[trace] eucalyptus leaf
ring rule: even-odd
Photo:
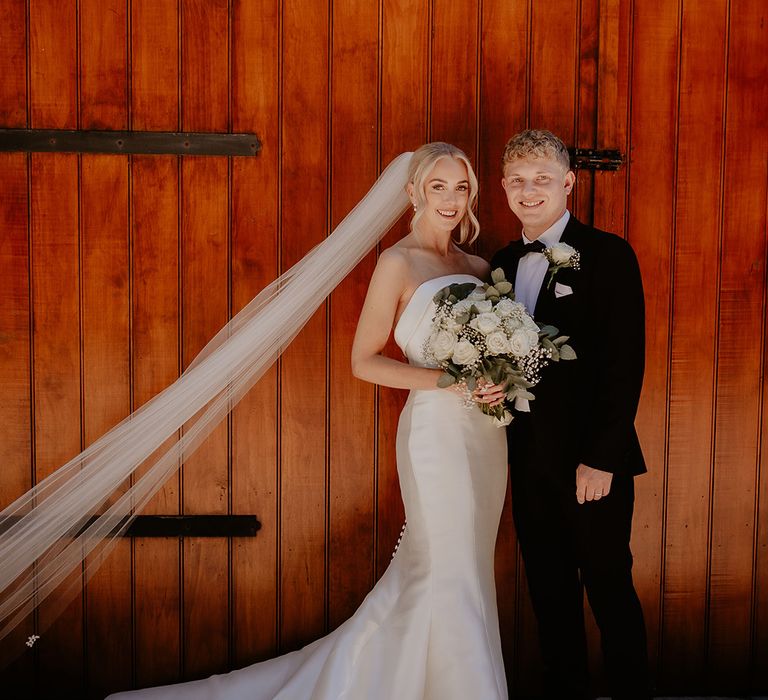
[[[569,338],[569,336],[560,336],[551,341],[558,347],[564,344]]]
[[[438,379],[437,384],[438,388],[446,388],[451,386],[456,383],[456,378],[446,373],[442,373]]]
[[[576,351],[569,345],[565,344],[560,347],[560,357],[564,360],[573,360],[577,359]]]
[[[553,338],[557,336],[559,332],[557,328],[551,325],[546,325],[541,327],[539,333],[549,338]]]

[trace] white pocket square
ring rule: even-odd
[[[572,294],[574,292],[570,286],[559,283],[555,283],[555,297],[558,298]]]

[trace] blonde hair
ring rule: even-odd
[[[457,243],[461,244],[473,242],[479,236],[480,225],[474,213],[478,194],[478,181],[468,158],[464,152],[454,145],[443,142],[431,142],[423,145],[414,151],[409,164],[408,181],[413,187],[413,195],[416,200],[416,211],[411,220],[409,227],[412,232],[423,214],[426,197],[424,188],[427,177],[439,159],[449,157],[460,161],[466,166],[469,184],[469,194],[467,208],[459,224],[459,237]]]
[[[570,170],[570,159],[567,148],[562,140],[548,130],[527,129],[513,136],[506,144],[502,158],[502,172],[504,172],[506,165],[515,160],[530,158],[549,158],[559,163],[566,171]]]

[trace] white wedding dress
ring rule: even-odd
[[[507,700],[507,693],[500,642],[494,579],[494,549],[507,479],[506,434],[476,407],[467,409],[455,393],[438,390],[411,391],[400,418],[397,436],[398,473],[408,523],[388,569],[352,617],[333,632],[297,651],[226,674],[203,680],[112,695],[109,700],[306,700],[468,700]],[[395,340],[412,365],[424,366],[423,343],[428,336],[435,309],[433,294],[452,282],[480,281],[470,275],[448,275],[429,280],[417,288],[395,327]]]

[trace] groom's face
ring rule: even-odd
[[[573,187],[575,175],[554,159],[546,158],[525,158],[511,161],[505,165],[502,183],[509,206],[521,222],[526,236],[530,239],[535,239],[552,225],[564,214],[567,204],[567,198]]]

